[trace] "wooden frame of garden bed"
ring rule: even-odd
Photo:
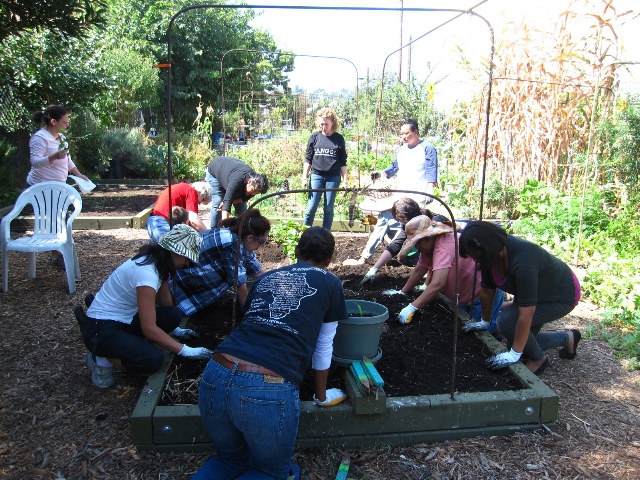
[[[356,414],[353,405],[363,399],[355,399],[330,408],[320,408],[310,401],[302,401],[297,446],[302,448],[315,447],[364,447],[403,446],[477,436],[507,435],[516,432],[536,429],[544,425],[550,428],[556,428],[559,400],[558,395],[519,362],[509,368],[522,384],[521,390],[455,394],[454,401],[449,394],[399,397],[386,397],[386,412],[381,414]],[[197,405],[159,406],[167,372],[172,362],[172,354],[167,354],[163,368],[149,377],[133,413],[130,418],[133,443],[142,451],[206,451],[212,448],[208,434],[202,423]],[[490,334],[483,332],[477,335],[494,353],[502,346]]]

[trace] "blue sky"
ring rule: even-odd
[[[351,63],[343,60],[296,57],[296,72],[290,75],[292,85],[312,90],[323,88],[329,92],[343,88],[354,89],[357,78],[366,78],[367,73],[381,72],[386,59],[386,75],[398,75],[400,54],[394,53],[400,46],[400,12],[330,11],[282,9],[267,9],[251,24],[270,31],[280,47],[292,49],[296,54],[344,57],[356,65],[357,73]],[[467,57],[473,61],[488,56],[490,47],[489,30],[482,20],[466,15],[440,27],[458,14],[451,12],[405,12],[402,23],[404,44],[434,29],[436,29],[413,45],[411,55],[411,70],[418,78],[439,81],[435,98],[444,108],[469,91],[469,83],[457,64],[459,58],[458,49],[462,49]],[[534,20],[548,17],[568,2],[561,0],[538,0],[534,2],[519,0],[489,0],[474,10],[489,21],[497,37],[512,22],[520,23],[523,17]],[[446,2],[430,0],[403,0],[404,7],[467,9],[483,0],[450,0]],[[401,0],[325,0],[321,6],[340,6],[400,8]],[[247,3],[255,5],[319,5],[307,0],[264,0]],[[626,43],[629,50],[626,54],[640,58],[633,50],[638,50],[637,34],[629,28]],[[640,9],[640,0],[615,0],[617,7]],[[405,48],[403,54],[402,77],[406,78],[408,54]]]

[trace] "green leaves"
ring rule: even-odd
[[[270,236],[277,244],[283,248],[283,253],[290,258],[292,263],[296,261],[295,253],[295,249],[302,234],[308,227],[300,224],[293,220],[287,220],[289,221],[279,223],[273,226],[270,231]]]
[[[10,36],[31,35],[30,31],[39,29],[50,30],[65,38],[85,36],[94,25],[103,25],[105,18],[105,7],[107,2],[103,0],[57,0],[53,1],[41,0],[17,0],[9,2],[0,2],[0,43]]]

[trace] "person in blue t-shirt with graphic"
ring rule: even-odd
[[[315,391],[314,400],[319,407],[333,406],[346,399],[346,394],[338,388],[325,389],[333,350],[333,341],[339,320],[348,318],[342,283],[335,275],[326,270],[333,256],[336,242],[329,231],[320,227],[312,227],[304,231],[296,248],[297,263],[267,272],[255,281],[244,305],[242,323],[220,344],[203,374],[199,390],[199,406],[203,422],[212,439],[216,452],[194,476],[191,480],[250,478],[286,479],[291,476],[299,479],[299,467],[290,462],[294,450],[300,413],[299,386],[310,361],[314,374]]]
[[[347,157],[345,141],[342,135],[338,133],[339,123],[336,113],[333,109],[326,107],[318,111],[316,119],[319,131],[312,133],[308,142],[302,176],[302,188],[306,188],[308,176],[311,171],[310,189],[339,188],[341,177],[346,185],[347,179]],[[324,213],[322,226],[328,230],[331,230],[334,214],[334,205],[337,192],[326,191],[324,195]],[[323,192],[310,192],[308,201],[304,215],[303,224],[309,226],[313,225],[315,214],[320,202]]]

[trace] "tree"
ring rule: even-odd
[[[28,30],[46,29],[58,33],[65,38],[80,37],[88,33],[94,25],[102,25],[104,18],[106,0],[57,0],[53,1],[41,0],[0,0],[0,43],[11,36],[21,36]]]
[[[104,77],[102,63],[100,59],[101,51],[96,39],[90,36],[81,41],[77,39],[62,40],[58,34],[46,31],[38,31],[21,37],[13,36],[6,39],[0,51],[0,84],[11,86],[15,95],[29,112],[54,103],[61,104],[71,111],[91,106],[95,97],[104,90]]]

